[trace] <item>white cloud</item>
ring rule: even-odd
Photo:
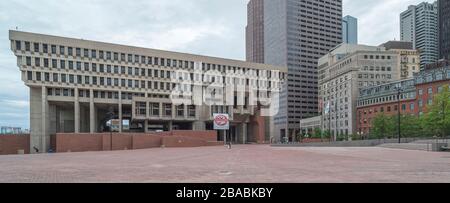
[[[400,30],[400,13],[406,10],[409,5],[415,5],[424,1],[429,2],[434,2],[434,0],[379,0],[375,1],[371,0],[344,0],[344,15],[351,15],[359,19],[359,40],[361,44],[378,45],[389,40],[400,39],[399,34]]]
[[[29,106],[29,101],[17,100],[0,100],[0,104],[3,105],[5,105],[9,107],[16,108],[28,108]]]
[[[1,120],[8,120],[20,118],[28,118],[28,115],[20,113],[0,113],[0,117],[4,119]]]
[[[223,34],[227,31],[227,28],[221,25],[203,24],[193,26],[188,26],[171,28],[148,32],[138,31],[128,31],[124,33],[119,33],[108,36],[106,38],[113,42],[118,43],[143,47],[153,48],[167,50],[187,50],[190,44],[202,39],[206,37],[213,37],[218,38],[227,37]]]

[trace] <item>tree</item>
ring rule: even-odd
[[[319,128],[315,128],[313,133],[312,138],[322,138],[323,134],[322,136],[322,130]]]
[[[331,138],[331,132],[329,130],[325,130],[323,133],[323,139],[327,139],[330,140]]]
[[[384,115],[383,113],[380,113],[373,119],[372,124],[373,128],[372,129],[372,136],[370,137],[381,139],[391,137],[395,133],[396,127],[396,123],[394,117]]]
[[[425,116],[424,119],[426,127],[426,130],[434,135],[443,137],[450,134],[450,92],[448,87],[444,87],[441,93],[436,95],[433,100],[433,104],[427,107],[428,112]]]
[[[411,115],[403,115],[401,118],[401,136],[404,137],[417,137],[424,136],[423,132],[423,125],[422,125],[420,120],[418,117]]]

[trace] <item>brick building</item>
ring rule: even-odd
[[[357,132],[362,135],[366,135],[369,134],[372,127],[372,120],[380,113],[390,116],[397,115],[399,106],[398,103],[398,90],[399,86],[403,90],[400,94],[400,112],[403,114],[416,114],[416,93],[414,83],[414,78],[409,80],[398,81],[386,84],[361,89],[357,104],[357,124]]]
[[[390,116],[398,114],[398,87],[401,87],[400,102],[400,113],[403,115],[411,115],[420,116],[427,112],[427,106],[432,105],[434,96],[442,91],[445,86],[450,86],[450,64],[447,62],[442,62],[434,64],[427,65],[424,70],[414,75],[414,79],[400,81],[373,87],[364,88],[360,90],[360,96],[358,97],[357,112],[357,129],[360,134],[365,135],[370,133],[373,119],[380,113]]]

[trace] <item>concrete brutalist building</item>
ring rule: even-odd
[[[36,147],[40,152],[49,150],[50,136],[59,133],[94,133],[108,130],[106,122],[111,118],[120,120],[118,132],[139,132],[181,130],[209,130],[213,128],[213,113],[229,113],[231,122],[230,134],[233,141],[238,143],[257,142],[265,142],[269,140],[265,132],[270,130],[271,124],[267,123],[261,112],[266,108],[270,108],[275,101],[287,71],[284,67],[189,54],[165,51],[106,43],[77,39],[14,31],[10,31],[11,50],[17,58],[23,81],[30,89],[30,124],[31,128],[30,145],[32,153]],[[255,102],[255,92],[260,96]],[[130,126],[122,126],[127,123],[122,121],[128,121]],[[219,133],[219,140],[223,138],[223,134]],[[225,103],[213,103],[225,100]],[[113,117],[107,114],[113,112]],[[204,105],[208,102],[212,105]],[[217,95],[227,95],[222,97]]]

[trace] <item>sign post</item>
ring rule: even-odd
[[[229,131],[230,125],[229,119],[229,115],[227,114],[213,114],[214,120],[214,130],[218,130],[218,131],[222,130],[224,133],[224,141],[226,145],[228,141],[227,138],[227,131]],[[231,141],[230,139],[229,147],[231,148]]]

